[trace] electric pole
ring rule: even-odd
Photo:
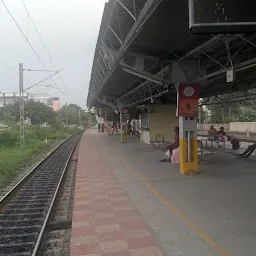
[[[36,86],[41,86],[40,83],[43,82],[61,71],[41,70],[24,69],[23,67],[23,63],[19,63],[19,89],[20,107],[20,146],[21,150],[24,150],[25,144],[25,120],[24,101],[24,92]],[[33,85],[32,85],[24,90],[24,71],[50,72],[54,72],[54,74],[50,75],[49,76]]]
[[[66,101],[66,127],[68,127],[68,105]]]
[[[23,79],[23,63],[20,63],[19,66],[19,87],[20,105],[20,146],[21,150],[24,150],[25,138],[25,124],[24,107],[24,96]]]
[[[79,127],[81,124],[81,112],[79,107],[78,116],[79,120],[78,118],[79,121],[78,122]]]

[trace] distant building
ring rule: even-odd
[[[49,94],[45,93],[38,93],[34,94],[24,93],[24,101],[33,100],[36,102],[40,102],[48,106],[53,108],[53,105],[54,99],[58,99],[59,102],[59,98],[52,98]],[[20,93],[0,93],[0,108],[6,106],[4,105],[13,104],[19,101],[20,97],[19,94]]]
[[[19,102],[19,97],[20,99],[19,93],[0,93],[0,108],[5,106],[6,105],[11,104],[15,104],[13,103]],[[24,93],[24,101],[28,101],[30,98],[29,94],[28,93]]]
[[[35,102],[39,102],[51,107],[53,107],[53,102],[52,98],[49,94],[45,93],[35,93],[37,94],[32,94],[30,95],[30,99],[34,100]]]
[[[58,97],[54,97],[53,99],[52,97],[52,103],[53,111],[56,112],[60,110],[60,101]]]

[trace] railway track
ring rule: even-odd
[[[38,254],[47,225],[49,218],[52,209],[61,183],[75,148],[80,138],[81,134],[76,134],[62,144],[49,155],[22,180],[3,197],[0,201],[0,256],[26,256],[30,255],[35,256]]]

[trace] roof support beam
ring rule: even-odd
[[[120,0],[116,0],[116,2],[118,2],[127,12],[134,20],[135,22],[136,20],[136,18],[132,13]],[[133,3],[134,5],[134,0]]]
[[[119,101],[115,102],[118,104],[114,104],[112,101],[113,99],[116,100],[118,100],[111,97],[104,95],[102,100],[98,98],[96,100],[101,103],[110,107],[115,111],[116,110],[118,110],[118,107],[123,106],[121,102]]]
[[[107,70],[109,69],[109,68],[103,55],[101,51],[101,49],[99,49],[99,52],[102,59]]]
[[[130,107],[137,104],[150,100],[152,100],[152,98],[157,98],[169,92],[169,88],[168,87],[164,87],[157,84],[153,84],[147,88],[132,95],[124,99],[123,102],[125,106],[126,107]]]
[[[186,59],[188,57],[199,51],[205,47],[206,46],[213,43],[215,41],[223,37],[223,35],[218,35],[214,36],[210,39],[204,43],[195,48],[187,53],[178,59],[181,60]],[[176,54],[171,53],[174,55]]]
[[[249,68],[256,66],[256,56],[255,58],[242,62],[235,67],[235,72],[237,72],[248,69]],[[221,69],[221,70],[214,72],[208,74],[195,80],[195,82],[201,81],[212,77],[226,73],[226,69]]]
[[[103,74],[104,76],[105,74],[105,72],[98,58],[97,61],[101,70]]]
[[[255,48],[256,46],[256,44],[242,36],[243,35],[238,34],[237,36],[242,39],[246,42],[254,46]]]
[[[119,98],[120,100],[123,99],[129,95],[136,94],[136,91],[138,91],[142,89],[144,87],[149,85],[149,81],[146,81],[144,82],[137,87],[132,90],[130,90],[130,91]],[[169,70],[169,66],[166,67],[157,74],[158,75],[162,74],[162,73],[167,71]]]
[[[121,65],[123,71],[139,77],[152,82],[155,83],[156,83],[163,86],[164,84],[164,82],[162,80],[148,72],[145,71],[141,72],[135,69],[134,68],[127,65]]]
[[[110,56],[109,60],[112,65],[115,59],[114,56],[110,51],[106,45],[104,41],[102,41],[103,49],[105,50],[108,57]]]
[[[117,3],[117,1],[115,1],[115,8],[116,12],[117,22],[118,23],[120,38],[122,42],[123,40],[122,35],[122,31],[119,15],[119,11]]]
[[[100,82],[103,78],[100,72],[99,71],[98,67],[95,68],[99,76],[100,80]]]
[[[108,23],[107,26],[110,30],[112,33],[117,39],[120,43],[122,46],[123,43],[119,36],[117,34]]]
[[[137,15],[136,4],[136,0],[133,0],[133,4],[134,14],[135,19],[137,19]]]
[[[96,94],[98,97],[101,92],[105,84],[109,78],[112,74],[116,66],[125,53],[128,48],[132,43],[139,33],[139,32],[144,25],[148,20],[157,8],[158,6],[163,0],[147,0],[147,1],[144,6],[133,25],[120,48],[119,49],[116,55],[116,58],[113,59],[113,63],[112,66],[106,75],[103,82],[101,86],[98,90]]]

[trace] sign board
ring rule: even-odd
[[[234,80],[234,70],[233,69],[231,70],[227,70],[226,75],[226,79],[227,83],[233,82]]]
[[[256,0],[189,0],[189,26],[193,34],[194,33],[205,33],[209,34],[216,33],[226,34],[235,33],[241,33],[256,32]]]
[[[178,88],[177,97],[177,116],[190,117],[197,117],[198,115],[198,109],[199,95],[200,97],[199,91],[200,89],[199,84],[180,84]]]

